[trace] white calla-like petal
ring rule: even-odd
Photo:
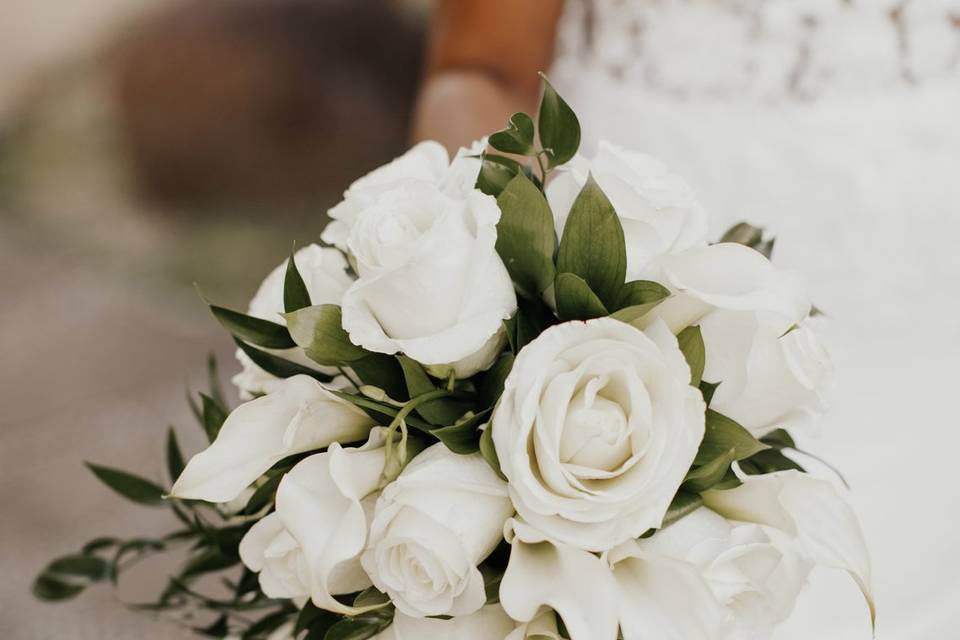
[[[515,622],[496,604],[489,604],[471,614],[459,616],[449,619],[411,617],[397,611],[391,626],[376,636],[372,640],[428,640],[432,638],[447,640],[503,640],[514,628]]]
[[[517,626],[511,634],[507,636],[505,640],[563,640],[558,628],[557,620],[555,612],[547,608],[542,608],[540,612],[529,622],[522,623]]]
[[[866,600],[872,621],[875,620],[875,605],[872,592],[870,560],[860,524],[852,508],[831,483],[794,470],[744,477],[742,486],[726,491],[710,491],[704,494],[705,505],[729,519],[760,524],[776,528],[795,536],[801,549],[813,562],[828,567],[847,571],[858,585]]]
[[[333,442],[353,442],[365,439],[374,423],[367,415],[350,403],[334,395],[314,379],[303,374],[282,381],[274,392],[240,405],[228,416],[215,440],[207,449],[193,456],[171,490],[171,496],[179,498],[223,502],[231,501],[271,466],[286,456],[328,446]]]
[[[722,640],[724,632],[725,614],[708,586],[695,567],[686,562],[647,553],[634,541],[629,541],[606,553],[617,588],[617,599],[621,633],[624,640]]]
[[[617,640],[619,605],[617,585],[611,572],[601,559],[590,553],[565,544],[554,542],[532,527],[519,520],[509,520],[506,529],[506,536],[512,547],[509,563],[500,588],[501,605],[511,618],[521,622],[531,622],[540,615],[543,607],[548,607],[561,616],[572,640]]]
[[[806,286],[802,278],[795,272],[776,269],[764,255],[747,246],[735,243],[720,243],[698,248],[663,257],[660,264],[668,285],[683,296],[688,296],[710,307],[732,310],[757,311],[774,313],[785,319],[784,330],[807,315],[811,307]],[[673,306],[678,304],[678,300],[666,300],[663,305]],[[654,316],[664,310],[654,309]]]

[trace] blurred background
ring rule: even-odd
[[[960,418],[953,398],[960,347],[960,254],[955,248],[960,229],[960,0],[488,0],[2,0],[0,18],[0,470],[2,564],[0,639],[191,638],[185,629],[125,610],[108,588],[93,588],[66,605],[41,605],[29,596],[29,583],[46,562],[101,534],[132,536],[173,526],[172,518],[127,503],[105,490],[81,464],[84,459],[162,478],[160,453],[168,424],[177,425],[187,452],[202,444],[184,400],[185,388],[201,389],[207,352],[217,353],[224,381],[236,370],[231,341],[210,316],[192,286],[223,305],[243,309],[265,273],[297,246],[316,241],[330,207],[350,181],[403,152],[412,137],[435,136],[452,147],[500,127],[506,113],[535,105],[538,69],[545,69],[583,119],[587,151],[604,135],[655,154],[694,185],[711,214],[712,236],[743,218],[777,232],[777,263],[804,270],[832,323],[831,347],[842,379],[836,409],[810,446],[847,472],[875,559],[883,638],[943,639],[955,629],[960,556],[953,547],[960,518],[960,490],[950,478]],[[797,618],[820,623],[821,633],[794,624],[781,638],[867,638],[855,593],[847,584],[800,603]],[[161,560],[133,573],[124,585],[124,600],[140,601],[157,590],[167,566]],[[425,68],[430,81],[416,102]]]
[[[100,534],[135,535],[173,526],[172,519],[110,495],[82,465],[83,459],[140,471],[159,478],[165,425],[178,424],[186,449],[195,450],[201,443],[183,397],[188,384],[201,388],[207,352],[216,351],[226,380],[234,371],[232,343],[209,314],[191,285],[196,280],[211,299],[243,309],[265,273],[287,255],[294,240],[301,246],[318,238],[326,212],[350,181],[405,150],[429,6],[415,0],[131,0],[5,0],[0,5],[0,355],[0,493],[8,497],[8,515],[0,519],[1,561],[6,578],[0,588],[0,639],[113,639],[190,637],[180,627],[126,611],[106,588],[61,606],[40,605],[28,595],[31,578],[49,560]],[[137,572],[125,585],[130,601],[146,598],[158,588],[164,562]]]

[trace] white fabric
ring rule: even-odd
[[[814,303],[828,314],[825,341],[836,365],[838,382],[833,408],[814,431],[800,433],[800,443],[838,466],[847,477],[872,555],[878,611],[878,638],[936,640],[955,635],[956,602],[960,599],[960,557],[955,548],[960,487],[948,477],[960,440],[955,394],[960,343],[958,284],[960,280],[960,179],[960,31],[950,25],[948,11],[960,16],[957,0],[912,0],[901,15],[901,32],[909,46],[900,53],[897,30],[887,14],[894,0],[703,0],[632,2],[572,1],[561,28],[560,55],[549,77],[581,117],[588,154],[601,137],[655,156],[691,184],[709,213],[712,239],[740,219],[765,226],[778,238],[774,263],[805,273]],[[792,618],[778,630],[777,640],[869,638],[869,623],[858,590],[841,571],[815,570]],[[788,80],[805,40],[814,60],[792,92]],[[754,79],[746,83],[734,59],[760,65]],[[593,48],[589,47],[584,10],[593,11]],[[767,28],[758,36],[749,29],[759,14]],[[631,22],[641,15],[640,45]]]

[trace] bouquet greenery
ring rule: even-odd
[[[209,391],[190,403],[210,445],[186,462],[172,428],[167,436],[168,485],[92,463],[89,469],[114,491],[144,506],[170,508],[181,524],[175,532],[135,539],[99,538],[50,564],[35,581],[34,594],[49,601],[70,598],[95,582],[115,582],[127,567],[149,555],[184,547],[187,557],[155,601],[127,606],[177,618],[209,638],[348,640],[417,638],[617,640],[766,638],[788,616],[813,564],[849,571],[871,605],[869,563],[857,519],[833,483],[807,473],[790,432],[823,410],[832,371],[802,279],[768,260],[774,243],[758,229],[741,223],[710,245],[705,211],[688,185],[652,158],[603,142],[590,160],[578,154],[581,126],[570,108],[545,81],[538,119],[517,112],[505,128],[449,159],[442,146],[428,141],[350,185],[318,244],[300,249],[268,276],[245,313],[210,304],[211,312],[235,339],[243,371],[233,379],[244,403],[229,409],[211,361]]]

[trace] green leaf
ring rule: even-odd
[[[389,626],[392,621],[392,615],[390,618],[371,612],[343,619],[331,626],[324,636],[324,640],[366,640],[375,636]]]
[[[513,159],[487,154],[483,154],[481,162],[481,167],[477,179],[476,188],[488,195],[497,197],[516,176],[523,174],[523,168]]]
[[[678,345],[691,370],[691,376],[690,385],[699,387],[705,366],[705,347],[699,326],[690,326],[681,331],[677,336]]]
[[[258,513],[262,510],[269,504],[274,501],[276,492],[280,482],[284,474],[278,473],[270,477],[259,486],[255,490],[241,512],[241,515],[253,515]]]
[[[153,482],[127,472],[87,462],[86,465],[100,480],[117,493],[130,500],[148,506],[164,506],[163,496],[164,492],[162,488]]]
[[[364,384],[376,387],[385,391],[390,398],[400,401],[405,401],[410,397],[407,393],[403,371],[396,357],[378,353],[369,353],[362,358],[351,362],[351,368]]]
[[[200,394],[202,406],[203,427],[209,441],[213,442],[216,438],[220,430],[228,415],[225,409],[211,397],[205,394]]]
[[[744,221],[735,225],[725,232],[721,238],[720,242],[729,242],[741,244],[752,248],[769,258],[771,257],[775,242],[775,238],[763,239],[763,229],[749,224]]]
[[[721,243],[737,243],[752,247],[761,242],[763,234],[763,229],[745,222],[741,222],[734,225],[723,234],[720,240]]]
[[[547,153],[549,166],[554,167],[570,160],[576,153],[580,145],[581,131],[579,122],[576,115],[566,102],[559,96],[546,78],[542,75],[544,88],[539,110],[538,129],[541,145]]]
[[[657,301],[646,304],[627,306],[609,315],[613,318],[628,324],[632,324],[641,319],[660,304],[662,300]]]
[[[775,449],[768,449],[759,452],[744,460],[740,461],[739,466],[743,472],[752,475],[771,473],[778,471],[795,470],[805,472],[805,469],[798,463],[787,456],[782,451]]]
[[[555,292],[558,315],[564,320],[584,320],[607,316],[608,312],[602,301],[591,289],[587,282],[578,276],[571,273],[560,273],[556,279]]]
[[[107,562],[101,558],[91,555],[76,554],[55,559],[45,570],[50,573],[80,577],[93,581],[101,580],[107,576],[109,566]]]
[[[440,398],[417,405],[416,412],[429,422],[436,425],[453,425],[468,409],[462,402],[452,398]],[[438,388],[427,374],[419,363],[404,355],[397,355],[397,359],[402,369],[409,397],[413,398]]]
[[[735,460],[743,460],[769,447],[757,440],[750,432],[733,420],[711,409],[706,410],[706,427],[704,437],[694,461],[694,465],[702,465],[712,461],[733,448]]]
[[[713,383],[701,380],[699,387],[703,396],[705,404],[709,407],[712,401],[713,396],[720,383]]]
[[[531,297],[537,297],[553,283],[555,272],[553,257],[556,244],[553,216],[544,195],[530,180],[521,175],[512,179],[496,200],[502,213],[497,228],[496,249],[512,278],[521,290]]]
[[[608,309],[614,307],[619,300],[620,291],[624,287],[627,261],[623,229],[613,206],[591,176],[574,202],[564,227],[558,251],[556,268],[559,273],[571,273],[583,279]]]
[[[38,599],[51,602],[62,601],[74,597],[84,590],[86,584],[80,584],[59,579],[55,576],[45,573],[41,573],[35,580],[32,587],[32,594]]]
[[[532,119],[527,113],[517,112],[511,117],[507,128],[490,135],[488,139],[490,146],[502,152],[523,155],[532,155],[534,151],[534,124]]]
[[[291,252],[286,268],[283,294],[284,306],[284,310],[289,313],[311,306],[312,304],[309,292],[303,279],[295,263],[295,254]]]
[[[308,375],[322,382],[329,382],[333,377],[258,349],[235,338],[234,340],[238,347],[259,367],[268,373],[280,378],[286,378],[298,375]]]
[[[781,449],[785,448],[796,449],[796,443],[790,434],[785,429],[775,429],[760,438],[760,441],[775,449]]]
[[[481,454],[484,459],[500,478],[507,482],[506,476],[503,473],[497,456],[495,446],[492,437],[492,422],[487,425],[481,434],[479,445],[479,449]]]
[[[481,433],[478,428],[489,420],[491,410],[488,409],[477,414],[469,413],[451,425],[434,430],[430,432],[448,447],[454,453],[464,455],[478,452]]]
[[[286,610],[280,610],[269,614],[261,618],[247,628],[242,635],[242,640],[253,640],[267,637],[272,632],[291,619],[291,613]]]
[[[222,406],[227,406],[224,394],[220,383],[217,360],[215,354],[211,352],[208,354],[207,365],[208,390],[210,396]]]
[[[681,488],[690,492],[699,493],[707,490],[723,480],[730,469],[731,465],[735,458],[736,452],[733,448],[701,466],[693,468],[686,476]]]
[[[315,636],[320,639],[334,623],[340,619],[340,616],[332,612],[320,609],[308,600],[304,607],[302,608],[295,624],[293,636],[298,638],[304,630],[310,629],[312,634],[315,630],[318,635]]]
[[[625,283],[620,289],[614,309],[619,310],[635,306],[656,305],[670,296],[670,290],[656,282],[643,280],[636,280]]]
[[[668,526],[685,516],[693,512],[703,504],[703,498],[698,494],[680,490],[674,497],[669,506],[661,528]]]
[[[367,352],[351,342],[347,333],[342,327],[341,310],[338,305],[324,304],[304,308],[294,312],[285,314],[290,333],[297,345],[303,348],[308,357],[319,364],[329,366],[346,365],[365,356]]]
[[[353,601],[353,606],[357,608],[380,605],[385,605],[390,603],[390,598],[384,593],[373,587],[369,587],[357,595]]]
[[[224,555],[219,548],[212,547],[189,559],[180,572],[179,577],[182,581],[208,573],[219,571],[231,567],[239,562],[238,559]]]
[[[296,345],[287,328],[280,324],[214,305],[210,305],[211,310],[217,319],[231,334],[240,339],[260,347],[270,349],[283,349],[292,348]]]
[[[735,488],[741,485],[742,483],[733,468],[729,468],[723,478],[712,487],[713,490],[727,490]]]
[[[175,482],[182,472],[185,466],[183,456],[179,446],[174,428],[171,425],[168,429],[166,448],[166,456],[167,468],[171,482]]]
[[[499,399],[503,392],[505,382],[512,368],[515,358],[512,353],[503,353],[490,369],[480,375],[477,382],[477,391],[482,407],[493,407]]]

